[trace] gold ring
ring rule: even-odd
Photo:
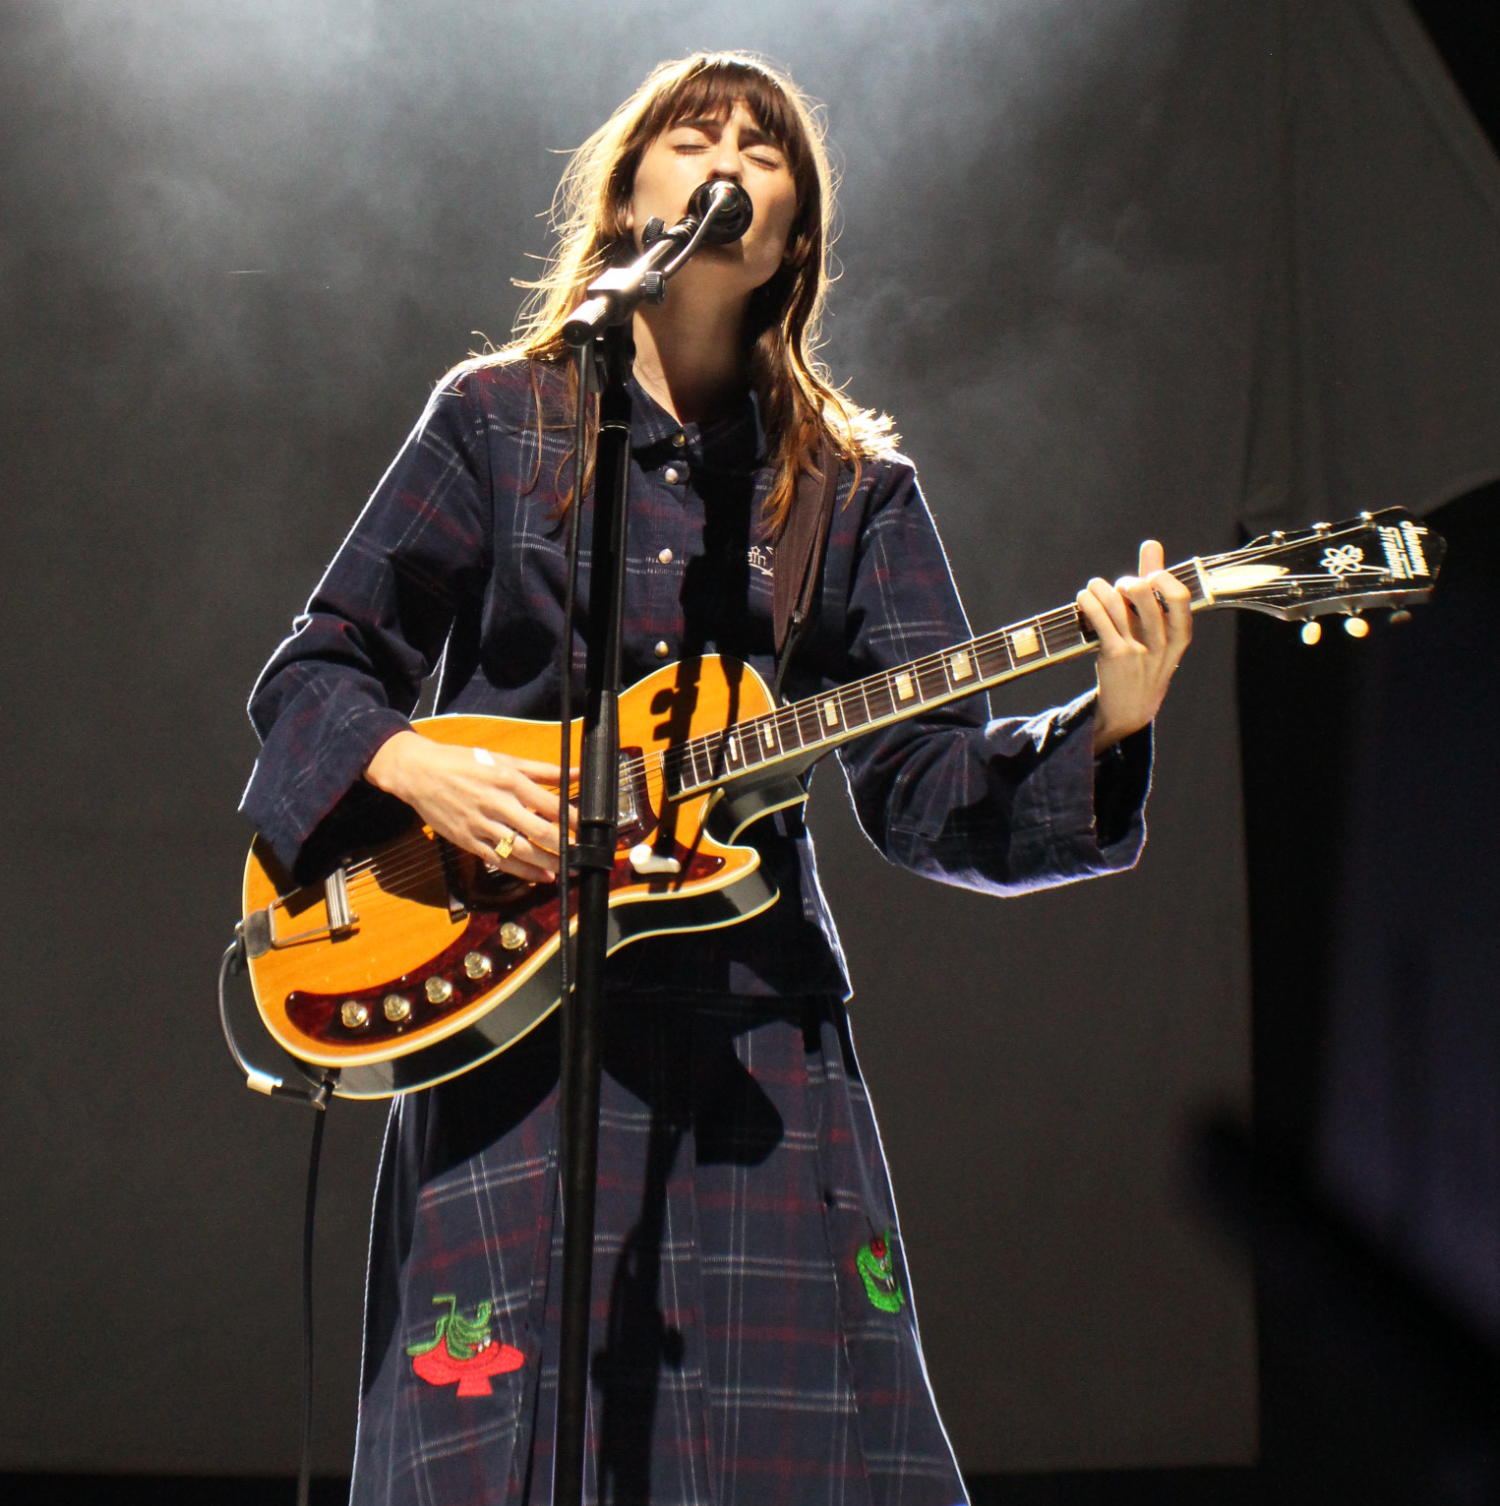
[[[498,859],[502,861],[509,859],[513,850],[517,835],[514,831],[507,827],[502,827],[502,836],[494,845],[494,850]]]

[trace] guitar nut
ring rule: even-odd
[[[382,1002],[382,1008],[385,1018],[392,1023],[399,1024],[409,1019],[412,1013],[412,1006],[407,998],[399,994],[392,993],[385,996]]]
[[[432,976],[427,979],[424,986],[424,991],[428,1002],[434,1005],[441,1005],[446,1003],[451,999],[453,992],[452,984],[445,978],[440,976]]]
[[[346,1029],[353,1031],[366,1029],[370,1020],[370,1011],[364,1003],[350,999],[340,1006],[340,1019]]]
[[[518,950],[525,946],[527,939],[526,931],[516,922],[508,921],[502,924],[499,933],[499,938],[503,947],[508,950]]]
[[[494,969],[491,959],[485,954],[477,951],[473,951],[465,955],[463,966],[466,976],[473,981],[480,981],[489,977]]]

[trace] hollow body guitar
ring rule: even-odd
[[[341,1097],[386,1097],[445,1080],[500,1052],[544,1020],[560,1001],[558,886],[528,884],[494,872],[437,836],[414,816],[408,829],[378,846],[353,853],[321,883],[296,887],[257,838],[247,861],[240,932],[260,1020],[280,1047],[330,1078]],[[753,846],[738,839],[753,820],[806,799],[801,776],[819,757],[844,742],[1097,646],[1075,606],[1070,605],[779,709],[754,669],[713,655],[661,668],[620,696],[620,829],[610,895],[610,951],[645,936],[726,926],[759,913],[777,900]],[[1272,534],[1230,553],[1192,559],[1171,572],[1188,587],[1194,609],[1245,607],[1296,621],[1418,601],[1431,592],[1443,550],[1441,539],[1399,509],[1294,534]],[[437,741],[547,762],[558,760],[561,728],[555,723],[448,714],[415,723],[416,731]],[[581,724],[572,727],[575,769]]]

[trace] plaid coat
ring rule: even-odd
[[[595,1260],[589,1499],[634,1506],[738,1501],[950,1506],[965,1494],[928,1386],[885,1162],[848,1033],[846,972],[800,816],[783,813],[750,829],[782,899],[761,917],[723,930],[640,941],[611,959]],[[264,744],[243,807],[286,864],[311,873],[385,801],[359,778],[379,743],[406,724],[426,677],[439,673],[437,710],[555,718],[565,541],[555,484],[568,481],[566,425],[539,431],[528,369],[473,364],[441,387],[257,685],[249,710]],[[376,1197],[354,1501],[452,1506],[549,1501],[561,1259],[557,1200],[557,1029],[547,1025],[482,1069],[394,1104]],[[987,721],[982,696],[859,740],[839,754],[862,826],[886,857],[922,873],[998,893],[1130,867],[1143,843],[1149,733],[1096,770],[1089,698],[1028,720]],[[680,425],[636,385],[624,651],[627,684],[669,659],[721,651],[772,677],[771,542],[760,519],[771,477],[753,400],[711,425]],[[845,467],[814,617],[787,685],[796,696],[885,669],[969,636],[945,558],[909,464],[895,457]],[[559,394],[556,375],[537,370],[544,406]]]

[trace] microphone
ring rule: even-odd
[[[727,179],[715,179],[704,183],[693,192],[688,204],[688,213],[702,224],[701,240],[720,245],[733,243],[744,236],[753,221],[753,204],[748,194],[739,184]]]
[[[713,179],[699,186],[690,197],[687,215],[669,230],[659,218],[652,217],[641,231],[644,254],[628,265],[608,268],[588,285],[589,296],[569,317],[562,329],[564,341],[578,349],[604,328],[625,323],[638,303],[661,304],[667,282],[702,244],[726,245],[741,239],[753,221],[753,203],[744,189],[729,179]]]

